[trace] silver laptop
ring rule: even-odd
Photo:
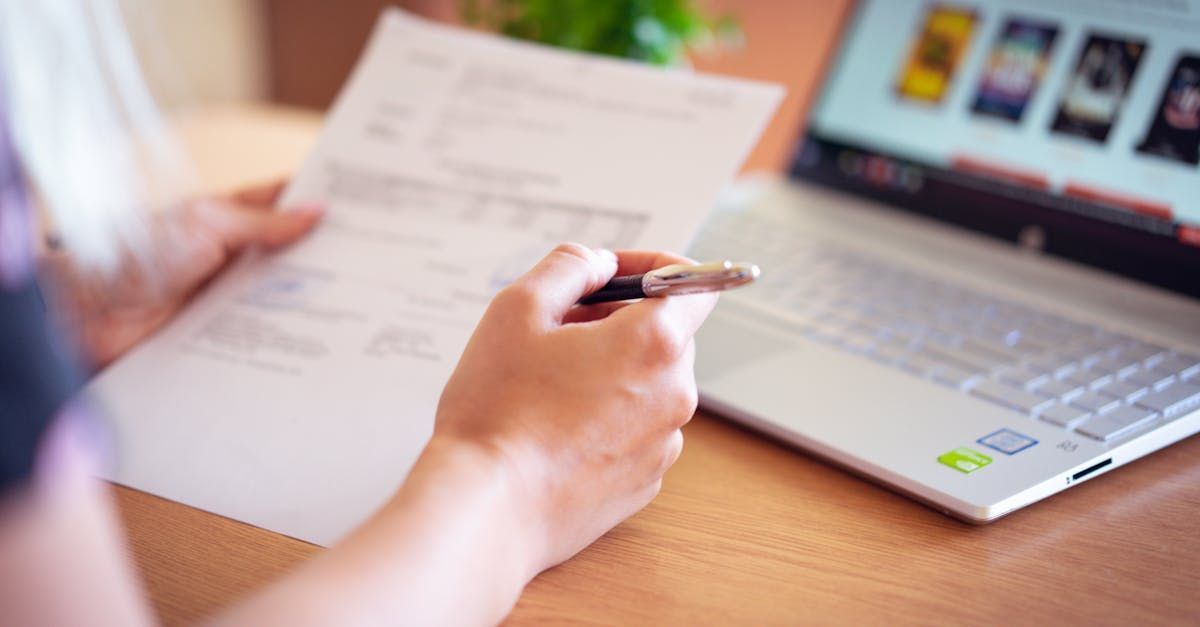
[[[729,195],[690,250],[694,258],[740,258],[760,264],[764,276],[755,286],[726,294],[698,338],[697,374],[704,406],[970,522],[987,522],[1200,432],[1200,40],[1200,0],[1185,0],[1189,11],[1152,3],[860,1],[851,11],[786,178],[742,181]]]

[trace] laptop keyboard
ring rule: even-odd
[[[744,257],[761,265],[764,274],[752,289],[756,298],[795,315],[801,335],[901,370],[1101,442],[1110,442],[1200,409],[1200,360],[1195,356],[948,283],[841,246],[809,237],[752,216],[718,214],[705,226],[689,253],[696,258]]]

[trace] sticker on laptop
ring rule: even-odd
[[[969,474],[992,463],[992,458],[966,447],[959,447],[938,457],[937,461],[944,465],[959,471],[965,474]]]
[[[1008,455],[1012,455],[1036,445],[1038,440],[1005,428],[976,440],[978,443]]]

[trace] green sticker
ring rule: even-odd
[[[968,474],[988,465],[992,462],[991,458],[974,450],[964,447],[960,447],[942,455],[937,458],[939,462],[963,473]]]

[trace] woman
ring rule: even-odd
[[[0,3],[0,285],[0,606],[5,624],[142,624],[154,622],[121,545],[119,530],[104,486],[90,477],[104,450],[102,433],[73,396],[88,371],[111,361],[169,321],[191,295],[247,247],[284,247],[318,225],[322,211],[315,207],[272,212],[278,185],[221,199],[191,202],[139,221],[121,217],[120,201],[146,198],[127,189],[157,190],[170,173],[145,181],[136,174],[172,163],[171,158],[139,159],[139,149],[86,136],[104,124],[66,125],[76,107],[88,109],[82,119],[107,121],[162,141],[161,129],[137,83],[129,83],[131,57],[113,28],[116,14],[107,2]],[[715,303],[714,295],[699,295],[578,309],[574,302],[612,277],[682,260],[666,253],[611,252],[563,243],[495,298],[480,322],[440,400],[434,434],[402,486],[386,505],[346,539],[287,576],[213,618],[227,624],[494,624],[511,609],[525,584],[540,571],[565,560],[650,501],[683,446],[680,430],[696,408],[692,335]],[[95,93],[53,98],[45,84],[30,80],[31,45],[55,59],[61,73],[94,60],[96,73],[111,78],[106,94],[120,100],[119,115],[97,114]],[[31,197],[36,191],[63,240],[62,248],[39,253]],[[47,41],[16,42],[39,32],[49,33]],[[79,34],[95,43],[72,52]],[[80,156],[81,144],[96,153]]]

